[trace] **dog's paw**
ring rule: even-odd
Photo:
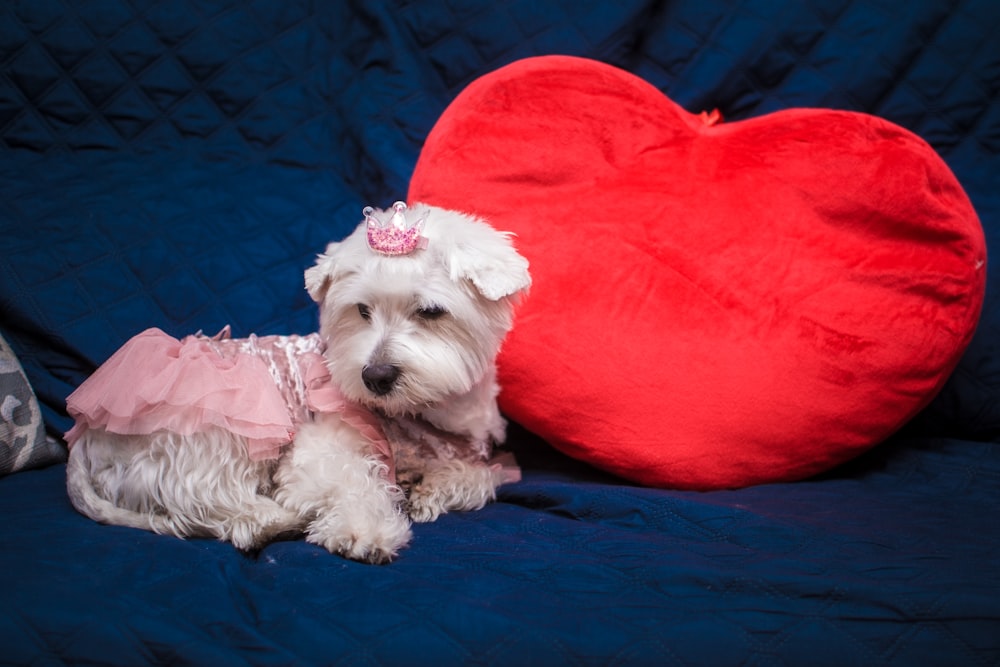
[[[435,499],[431,494],[421,494],[420,492],[411,495],[407,505],[407,510],[411,520],[417,523],[425,523],[435,521],[441,514],[445,513],[449,510],[439,499]]]
[[[307,531],[307,541],[324,547],[329,551],[357,561],[372,564],[385,564],[395,558],[400,550],[408,544],[412,536],[409,519],[399,511],[388,515],[384,513],[345,510],[338,508],[319,517],[311,523]]]
[[[262,499],[246,513],[233,517],[226,522],[224,537],[240,550],[249,551],[259,549],[284,534],[301,532],[303,525],[301,518],[294,512],[283,507],[268,499]]]
[[[427,470],[420,479],[410,486],[408,496],[407,511],[412,521],[421,523],[434,521],[442,514],[452,511],[471,511],[480,509],[495,499],[498,482],[491,470],[483,464],[473,464],[456,460]]]

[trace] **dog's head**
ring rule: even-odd
[[[390,415],[415,414],[467,393],[492,371],[502,340],[511,327],[514,302],[530,285],[527,260],[516,252],[508,235],[497,231],[484,222],[461,213],[419,204],[406,211],[405,217],[422,225],[420,245],[395,255],[371,240],[370,223],[363,223],[344,241],[330,244],[305,275],[306,289],[320,307],[321,333],[327,343],[327,358],[333,380],[348,399],[379,409]],[[365,212],[368,217],[386,219],[391,212]]]

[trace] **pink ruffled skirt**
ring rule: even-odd
[[[230,338],[228,326],[215,337],[196,335],[179,340],[153,327],[133,337],[67,398],[67,408],[76,425],[64,436],[71,447],[86,429],[101,429],[121,435],[138,435],[166,431],[188,436],[218,427],[246,438],[250,456],[256,460],[275,458],[294,435],[294,430],[314,412],[338,412],[367,438],[389,467],[392,478],[392,456],[376,415],[347,401],[332,384],[322,356],[323,348],[319,335]]]

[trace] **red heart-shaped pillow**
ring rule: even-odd
[[[975,212],[950,170],[926,143],[902,128],[872,116],[828,110],[794,109],[740,122],[714,124],[711,116],[690,115],[642,80],[608,65],[570,57],[543,57],[520,61],[474,81],[444,113],[426,142],[411,182],[409,198],[483,216],[499,229],[517,233],[517,246],[530,261],[534,285],[500,357],[501,407],[512,417],[566,453],[635,481],[656,486],[707,489],[804,478],[844,461],[886,438],[929,402],[950,374],[975,329],[985,288],[985,243]]]

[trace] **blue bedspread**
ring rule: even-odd
[[[521,57],[557,52],[599,59],[643,76],[690,111],[718,108],[729,121],[795,106],[831,107],[876,113],[921,135],[939,151],[969,193],[993,247],[1000,230],[1000,7],[991,0],[877,0],[479,1],[129,0],[5,2],[0,11],[0,331],[20,358],[53,436],[68,428],[64,397],[129,336],[152,325],[176,335],[233,325],[234,334],[313,331],[316,311],[302,287],[302,272],[327,242],[345,235],[365,204],[385,205],[402,196],[423,140],[445,106],[474,78]],[[897,436],[840,469],[804,482],[701,494],[639,488],[565,457],[515,425],[509,437],[525,476],[481,512],[455,513],[415,527],[413,544],[390,566],[361,566],[301,541],[277,542],[250,556],[212,540],[183,540],[94,523],[72,510],[63,487],[65,466],[57,461],[0,478],[0,664],[663,665],[1000,665],[1000,449],[999,302],[992,270],[980,329],[954,376],[932,405]]]

